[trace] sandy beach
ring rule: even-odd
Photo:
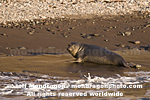
[[[15,1],[11,3],[0,2],[0,6],[2,13],[0,16],[0,88],[0,99],[18,99],[25,100],[28,98],[29,100],[38,99],[113,99],[149,99],[150,95],[150,90],[149,86],[150,80],[150,61],[150,33],[149,35],[150,27],[150,13],[149,6],[150,2],[146,0],[142,1],[136,1],[128,0],[121,2],[112,0],[108,1],[106,0],[88,1],[82,2],[77,0],[77,2],[56,2],[52,3],[48,1],[46,2],[38,2],[30,1]],[[66,62],[75,59],[70,55],[66,49],[69,43],[76,42],[100,46],[108,49],[120,55],[128,62],[133,62],[142,66],[141,68],[126,68],[122,66],[106,65],[102,65],[88,62],[80,63],[76,63]],[[85,84],[100,85],[106,85],[107,83],[114,84],[122,83],[124,85],[142,85],[143,87],[139,89],[138,88],[100,89],[90,89],[92,88],[84,89],[67,88],[59,89],[47,89],[43,88],[41,89],[28,87],[31,84],[44,84],[46,83],[52,85],[61,85],[68,86]],[[44,93],[47,92],[55,92],[57,95],[61,92],[81,92],[89,94],[87,96],[78,96],[70,97],[66,96],[62,97],[56,96],[37,96],[38,93]],[[118,92],[118,91],[124,94],[123,96],[90,96],[90,93],[113,92]],[[12,88],[12,86],[17,84],[27,84],[27,88]],[[31,16],[27,15],[32,8],[32,4],[35,9],[31,12]],[[36,95],[26,96],[31,92],[35,92]],[[16,9],[12,15],[10,8]],[[42,7],[44,12],[36,10]],[[46,14],[45,9],[49,9],[51,11]],[[18,11],[20,14],[18,18],[15,14]],[[118,11],[116,7],[121,7]],[[39,11],[42,15],[38,16]],[[65,13],[61,10],[65,9]],[[89,13],[86,11],[90,9]],[[45,8],[48,6],[49,4],[49,8]],[[131,6],[135,4],[135,7]],[[38,12],[34,13],[34,10]],[[9,19],[15,19],[16,21]],[[19,9],[22,8],[22,11]],[[25,14],[24,16],[20,15]],[[49,15],[53,14],[53,16]]]

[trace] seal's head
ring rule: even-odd
[[[68,43],[68,48],[67,49],[69,53],[71,53],[72,56],[75,56],[78,51],[80,47],[80,43],[73,42],[69,44]]]

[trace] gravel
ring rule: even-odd
[[[13,22],[26,21],[32,21],[33,19],[37,19],[56,18],[67,18],[67,17],[75,15],[83,17],[92,15],[93,16],[113,15],[133,14],[133,11],[147,12],[145,11],[150,12],[150,0],[124,0],[124,2],[120,2],[123,0],[1,0],[0,3],[0,23],[2,23],[4,24],[9,21]]]

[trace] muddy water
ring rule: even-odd
[[[2,71],[0,75],[0,79],[1,83],[0,89],[1,99],[12,98],[21,98],[23,99],[28,98],[32,99],[33,98],[40,98],[42,97],[34,96],[26,96],[27,93],[32,90],[28,89],[19,89],[21,90],[13,89],[6,86],[9,84],[14,84],[18,83],[20,84],[27,83],[32,83],[39,84],[43,83],[57,84],[55,83],[64,84],[84,84],[88,83],[97,84],[108,83],[113,81],[122,82],[127,85],[128,84],[142,84],[144,88],[140,89],[111,89],[113,90],[107,89],[98,89],[98,90],[87,88],[89,89],[69,89],[71,88],[64,89],[60,89],[52,90],[58,93],[58,91],[72,92],[76,91],[82,91],[90,93],[92,91],[96,92],[101,91],[113,91],[117,92],[118,91],[122,92],[125,95],[120,97],[114,96],[110,97],[106,96],[105,97],[99,96],[88,96],[90,95],[83,97],[59,97],[55,96],[51,97],[45,97],[47,98],[51,98],[55,99],[62,98],[76,98],[80,99],[87,98],[109,98],[113,99],[117,98],[121,99],[142,98],[146,98],[150,97],[150,68],[149,70],[150,64],[150,52],[145,51],[133,50],[123,50],[121,51],[114,51],[116,52],[122,56],[123,56],[126,61],[131,62],[133,62],[142,65],[142,68],[138,69],[132,68],[126,68],[119,66],[106,65],[102,65],[91,63],[75,63],[65,62],[71,60],[75,59],[69,54],[55,55],[49,55],[27,56],[14,56],[10,57],[6,56],[1,56],[0,59],[0,71]],[[35,90],[33,89],[33,91],[39,92],[40,90]],[[41,90],[44,92],[48,90],[46,90]],[[126,80],[125,82],[123,81]],[[85,82],[80,82],[83,81]]]

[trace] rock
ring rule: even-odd
[[[23,47],[18,47],[18,49],[22,49],[23,50],[27,48]]]
[[[132,33],[128,31],[128,32],[123,33],[126,35],[124,36],[130,36]]]
[[[43,29],[43,27],[39,27],[39,29]]]
[[[125,45],[121,44],[119,44],[118,47],[125,47]]]
[[[150,24],[150,21],[145,22],[149,24]]]
[[[60,29],[62,27],[58,26],[56,28]]]
[[[11,47],[6,47],[6,49],[11,49]]]
[[[0,35],[4,36],[8,36],[4,33]]]
[[[121,33],[122,36],[126,36],[125,35],[124,31],[123,33]]]
[[[106,39],[104,41],[108,42],[110,40]]]
[[[84,36],[88,35],[86,33],[81,33],[80,35]]]
[[[54,24],[54,22],[49,22],[52,24]]]
[[[55,32],[55,30],[50,30],[51,32]]]
[[[90,39],[92,38],[92,36],[86,35],[85,38]]]
[[[114,27],[109,26],[111,27],[107,27],[111,29]]]
[[[127,30],[129,31],[131,29],[128,27],[124,29]]]
[[[38,25],[39,23],[40,25],[40,21],[37,20],[35,23]]]
[[[97,33],[96,33],[94,34],[93,35],[93,36],[98,37],[101,35]]]
[[[134,44],[140,44],[142,42],[138,41],[135,41]]]
[[[74,19],[73,21],[75,22],[78,21]]]
[[[129,32],[118,32],[121,33],[122,36],[130,36],[132,33],[128,31]]]
[[[134,66],[137,68],[141,68],[142,66],[138,64]]]
[[[103,30],[107,32],[111,30],[105,29]]]
[[[74,5],[78,3],[76,2],[71,3]]]
[[[127,45],[126,48],[129,49],[134,49],[134,47]]]
[[[27,33],[31,35],[34,34],[35,30],[36,29],[31,30],[33,31],[31,31]]]
[[[145,25],[145,27],[150,27],[150,24],[146,24],[148,25]]]
[[[51,29],[49,28],[45,29],[48,31],[51,31]]]
[[[61,32],[64,30],[57,30]]]
[[[69,36],[65,35],[62,37],[66,37],[65,38]]]
[[[88,15],[98,16],[98,18],[100,14],[101,16],[106,15],[119,15],[135,13],[133,11],[137,9],[138,9],[137,17],[138,16],[142,16],[140,17],[145,18],[149,17],[150,13],[149,12],[149,0],[128,0],[130,1],[124,0],[1,0],[2,1],[0,4],[0,9],[2,9],[1,14],[0,22],[3,23],[4,23],[4,27],[11,27],[9,26],[14,24],[12,23],[7,23],[7,21],[13,21],[16,23],[15,24],[22,20],[23,20],[24,25],[27,23],[31,23],[29,24],[34,25],[41,24],[41,25],[45,24],[46,25],[51,22],[55,20],[52,19],[56,18],[58,20],[57,18],[61,18],[63,20],[62,21],[67,19],[68,18],[73,15],[81,15],[81,18]],[[134,16],[133,15],[129,15],[127,18],[134,18]],[[20,25],[19,24],[19,28],[21,26],[22,28],[27,26]],[[48,22],[47,23],[47,19],[52,20]],[[5,1],[5,2],[10,1],[9,3],[5,3],[3,2]],[[124,2],[122,3],[114,3],[116,2]],[[105,18],[109,17],[110,18],[112,17],[107,16],[103,18]],[[114,21],[122,21],[120,20],[114,19],[116,20]],[[94,23],[97,21],[93,20],[92,22]],[[125,16],[121,18],[126,18]],[[111,4],[106,4],[106,3],[110,3]],[[70,20],[74,21],[73,19]],[[89,3],[91,4],[86,4]],[[25,23],[24,21],[25,19]]]
[[[9,54],[6,56],[15,56],[13,54]]]
[[[29,31],[31,32],[29,32],[27,33],[31,35],[35,33],[33,31]]]
[[[27,27],[26,30],[29,30],[30,28],[31,27]]]
[[[67,36],[67,32],[65,32],[61,34],[65,36],[66,34]]]
[[[46,47],[49,49],[55,49],[55,47]]]
[[[106,37],[104,35],[100,35],[102,37]]]
[[[52,32],[52,34],[58,34],[56,32]]]
[[[43,24],[45,25],[49,25],[49,23],[47,22],[45,23]]]
[[[70,29],[75,29],[75,27],[71,27]]]
[[[82,23],[78,24],[81,25],[82,25]]]
[[[117,28],[117,26],[112,27],[115,28]]]

